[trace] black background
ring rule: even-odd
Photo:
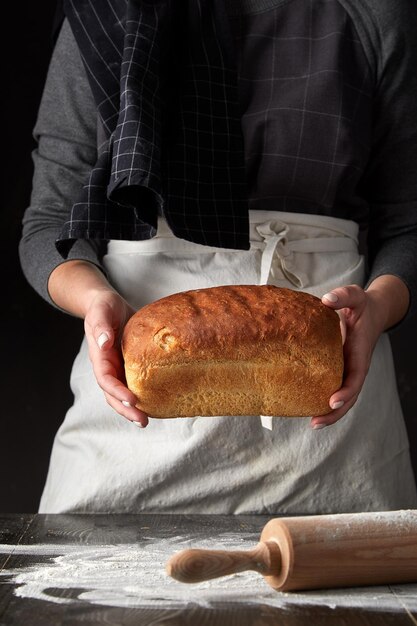
[[[1,246],[2,297],[0,334],[1,376],[0,395],[1,399],[0,510],[4,512],[36,512],[46,474],[53,437],[73,399],[68,382],[72,361],[78,350],[83,331],[82,321],[63,314],[44,302],[25,281],[20,269],[17,250],[23,213],[29,202],[32,173],[31,151],[34,147],[32,132],[52,48],[52,30],[56,0],[42,0],[41,3],[16,3],[2,22],[2,40],[6,42],[2,64],[4,112],[3,123],[3,156],[1,193],[2,199],[0,232]],[[397,368],[399,389],[411,444],[414,469],[417,474],[417,388],[416,365],[417,341],[416,318],[391,336]]]
[[[34,147],[32,134],[52,47],[52,29],[56,4],[55,0],[43,0],[39,2],[15,3],[15,7],[8,6],[7,17],[2,17],[3,42],[7,41],[3,55],[2,71],[4,79],[2,92],[6,105],[3,120],[3,164],[2,168],[1,249],[2,296],[0,333],[1,375],[1,412],[0,507],[3,512],[36,512],[46,474],[53,438],[72,399],[68,379],[72,363],[81,342],[83,330],[82,321],[61,313],[42,300],[25,281],[20,268],[17,249],[21,230],[21,220],[30,197],[32,170],[31,152]]]

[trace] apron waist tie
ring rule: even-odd
[[[294,252],[312,253],[317,252],[340,252],[357,250],[357,243],[352,239],[344,236],[308,238],[292,241],[288,241],[290,226],[278,220],[272,220],[255,226],[256,230],[263,240],[259,242],[252,242],[252,247],[263,249],[261,261],[260,284],[267,284],[274,259],[278,257],[283,274],[296,288],[301,289],[307,286],[308,282],[307,275],[295,268],[294,259]]]

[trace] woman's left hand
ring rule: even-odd
[[[343,417],[355,403],[361,390],[370,366],[372,354],[379,337],[384,330],[397,321],[404,315],[408,305],[408,300],[404,301],[395,313],[390,312],[388,302],[392,302],[392,288],[400,290],[401,294],[405,296],[403,289],[407,289],[404,284],[398,285],[399,279],[393,276],[383,276],[375,280],[366,291],[357,285],[344,286],[333,290],[323,296],[322,303],[336,310],[341,318],[342,332],[345,336],[344,347],[344,376],[341,388],[332,395],[329,401],[332,411],[326,415],[312,417],[310,425],[314,428],[321,428],[333,424]]]

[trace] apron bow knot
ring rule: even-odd
[[[256,230],[263,240],[264,244],[264,248],[262,254],[260,284],[268,284],[272,266],[275,258],[279,259],[282,272],[289,282],[299,289],[305,287],[307,283],[307,277],[301,272],[294,271],[294,254],[287,237],[290,230],[289,226],[280,220],[272,220],[256,226]]]

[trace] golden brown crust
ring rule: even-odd
[[[217,287],[177,293],[154,302],[140,309],[126,324],[122,345],[128,386],[138,398],[138,407],[154,417],[172,417],[202,415],[261,415],[302,416],[323,414],[329,412],[328,398],[342,385],[343,355],[338,315],[313,295],[268,285],[239,285]]]

